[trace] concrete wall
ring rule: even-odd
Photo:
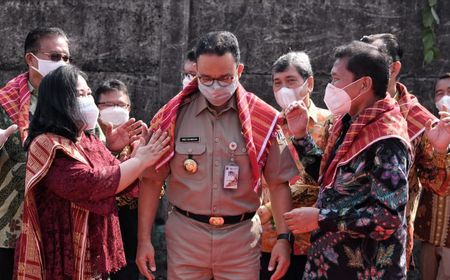
[[[181,62],[186,51],[200,35],[212,30],[228,30],[236,34],[240,43],[243,63],[247,66],[241,81],[247,88],[275,105],[271,90],[270,66],[277,57],[290,50],[305,50],[310,54],[316,76],[316,86],[313,98],[321,106],[325,86],[329,79],[329,72],[333,61],[330,56],[334,47],[370,33],[391,32],[396,33],[403,43],[405,50],[401,79],[420,99],[430,109],[434,108],[431,99],[434,80],[439,74],[450,70],[449,64],[450,28],[450,1],[438,0],[438,13],[442,21],[437,30],[438,45],[441,50],[441,58],[428,66],[422,65],[421,22],[421,11],[427,0],[380,0],[370,1],[344,0],[281,0],[277,1],[263,0],[137,0],[131,1],[105,0],[42,0],[38,1],[0,0],[0,85],[26,69],[23,60],[23,42],[28,31],[38,26],[59,26],[67,32],[71,41],[71,51],[77,65],[89,74],[91,87],[95,89],[106,78],[120,78],[128,84],[132,96],[134,116],[149,121],[154,113],[179,90],[181,82],[180,74]]]

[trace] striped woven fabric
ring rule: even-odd
[[[79,152],[71,141],[62,137],[50,134],[42,134],[35,139],[30,146],[26,172],[25,187],[25,195],[23,219],[23,229],[16,247],[16,251],[17,279],[46,279],[42,240],[38,214],[35,198],[36,187],[38,183],[48,172],[57,150],[61,150],[69,156],[88,165],[88,163]],[[73,239],[75,258],[74,279],[81,280],[86,278],[85,276],[90,274],[86,251],[88,246],[87,237],[88,231],[87,227],[89,211],[79,207],[72,203],[71,206],[72,215]]]
[[[246,142],[246,146],[252,170],[253,185],[255,192],[260,187],[260,176],[261,170],[265,163],[272,140],[276,137],[274,130],[278,123],[279,119],[279,112],[253,94],[248,92],[239,83],[236,93],[237,105],[239,113],[239,118],[241,123],[243,136]],[[172,158],[174,154],[175,127],[178,110],[181,104],[185,104],[190,102],[189,95],[198,91],[198,82],[195,78],[186,88],[173,98],[164,106],[158,112],[151,121],[150,126],[153,131],[160,129],[167,132],[171,138],[170,149],[161,159],[156,168],[158,169]]]
[[[21,137],[22,142],[24,142],[27,136],[28,127],[29,123],[29,116],[30,94],[28,86],[28,79],[29,75],[28,72],[21,74],[10,81],[0,90],[0,103],[1,105],[10,117],[13,122],[18,125],[19,129],[19,133]]]
[[[401,83],[397,82],[396,87],[399,94],[399,98],[398,102],[400,106],[400,109],[402,114],[406,120],[408,125],[408,132],[410,140],[412,141],[420,135],[425,129],[425,125],[428,120],[432,120],[437,123],[438,119],[424,107],[421,105],[416,97],[408,92],[407,88]]]
[[[324,164],[327,162],[336,141],[343,126],[342,117],[337,120],[332,128],[329,140],[322,159],[320,172],[321,176],[319,180],[321,184],[322,190],[331,187],[338,167],[346,164],[372,144],[377,141],[388,138],[399,138],[410,150],[410,143],[407,131],[407,124],[401,113],[398,105],[394,99],[389,96],[378,101],[371,107],[367,108],[361,112],[355,121],[353,121],[341,145],[338,149],[334,158],[326,170],[324,170]]]

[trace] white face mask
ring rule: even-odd
[[[325,92],[324,101],[327,107],[333,115],[338,116],[343,115],[349,113],[351,106],[351,102],[356,99],[362,95],[362,92],[352,100],[348,93],[344,89],[356,83],[359,79],[351,83],[343,88],[338,88],[328,82]]]
[[[444,111],[444,109],[443,105],[445,105],[446,106],[448,111],[450,111],[450,97],[449,95],[445,95],[435,103],[436,107],[439,111]]]
[[[39,72],[42,76],[43,77],[45,76],[52,71],[62,66],[67,65],[67,63],[62,60],[61,60],[57,62],[50,60],[45,60],[37,58],[33,53],[32,55],[37,59],[38,63],[38,69],[37,69],[33,67],[35,70]]]
[[[295,89],[287,88],[288,87],[283,87],[274,93],[276,101],[278,104],[283,110],[288,107],[288,105],[295,101],[299,100],[303,100],[305,98],[307,91],[305,90],[306,82],[307,81],[305,81],[302,86],[299,87]]]
[[[118,126],[124,123],[129,120],[129,111],[126,109],[117,106],[113,106],[101,110],[100,113],[100,119],[105,122],[109,122],[113,124],[114,126]]]
[[[232,96],[236,90],[238,86],[238,81],[237,77],[235,77],[230,85],[223,87],[220,86],[217,81],[214,81],[212,85],[211,86],[207,86],[203,85],[200,81],[198,84],[198,87],[200,91],[211,104],[215,106],[220,106],[226,103]]]
[[[188,84],[192,81],[194,77],[192,75],[188,74],[187,76],[186,74],[182,82],[183,86],[183,90],[185,89]]]
[[[86,96],[81,96],[77,97],[78,106],[81,114],[81,119],[80,121],[85,125],[84,130],[90,130],[95,128],[97,121],[99,113],[99,110],[96,105],[94,99],[92,95],[88,95]]]

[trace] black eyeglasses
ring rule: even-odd
[[[128,109],[130,106],[129,104],[123,103],[106,102],[99,102],[97,105],[105,107],[120,107],[124,109]]]
[[[71,63],[72,61],[73,60],[71,56],[64,53],[50,52],[45,52],[37,51],[40,53],[47,55],[50,59],[52,61],[57,62],[62,60],[67,63]]]
[[[218,85],[222,87],[226,87],[230,85],[234,81],[235,77],[235,76],[230,75],[226,75],[226,76],[221,77],[218,79],[212,79],[211,77],[205,76],[198,76],[199,81],[204,85],[209,87],[213,85],[214,81],[217,81]]]

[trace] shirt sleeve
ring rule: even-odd
[[[164,181],[168,176],[170,172],[170,168],[169,163],[167,163],[163,165],[157,170],[156,169],[156,165],[151,166],[145,169],[142,174],[141,173],[140,179],[144,178],[148,180],[155,181]]]
[[[292,143],[293,143],[298,155],[301,162],[305,168],[305,171],[317,182],[319,178],[320,168],[320,164],[323,156],[323,152],[316,144],[309,133],[305,137],[300,139],[292,139]]]
[[[119,165],[91,167],[65,155],[62,151],[57,153],[47,174],[43,181],[44,186],[62,198],[75,203],[84,208],[101,215],[109,214],[115,207],[115,193],[118,187],[120,179],[120,169]]]
[[[398,139],[388,139],[377,142],[366,153],[366,159],[364,164],[367,168],[359,171],[355,171],[353,178],[357,178],[358,182],[364,183],[353,185],[361,189],[356,193],[352,194],[349,200],[359,201],[350,206],[337,209],[330,209],[324,208],[320,209],[319,218],[319,226],[323,231],[346,232],[355,237],[367,237],[377,240],[383,240],[387,239],[401,227],[408,197],[408,185],[407,181],[408,163],[408,155],[407,148]],[[345,189],[345,186],[334,186],[337,188]]]
[[[288,183],[291,178],[298,174],[298,170],[288,148],[286,141],[279,142],[274,138],[272,138],[272,142],[267,159],[263,172],[264,177],[268,185],[275,186],[284,183]],[[282,133],[281,130],[276,133]]]
[[[432,191],[441,196],[450,195],[450,185],[449,181],[450,175],[450,153],[442,154],[435,152],[431,144],[426,136],[422,134],[422,136],[416,152],[416,159],[415,157],[416,166],[415,167],[422,186]]]

